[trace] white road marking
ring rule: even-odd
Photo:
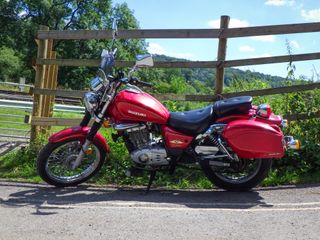
[[[59,202],[60,201],[49,203],[45,200],[28,198],[29,199],[0,198],[0,205],[6,202],[23,204],[23,206],[27,206],[31,204],[38,204],[38,207],[42,207],[66,209],[114,209],[118,208],[127,209],[139,209],[162,210],[192,211],[215,211],[250,212],[260,212],[283,211],[316,211],[320,210],[320,202],[287,203],[224,203],[220,202],[216,203],[197,203],[193,202],[163,203],[148,202],[128,201],[116,201],[73,203],[63,201]],[[244,210],[240,207],[246,208]]]
[[[92,206],[94,205],[78,204],[60,205],[46,204],[42,204],[41,207],[68,209],[124,209],[133,209],[156,210],[166,210],[170,211],[174,210],[179,211],[215,211],[220,212],[218,211],[237,212],[265,212],[288,211],[318,211],[320,210],[320,206],[316,207],[298,208],[260,208],[246,209],[218,208],[201,208],[179,207],[164,207],[158,206],[154,207],[148,206],[138,206],[120,205],[116,206],[112,205],[98,205]]]

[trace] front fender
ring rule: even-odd
[[[87,135],[90,130],[90,128],[88,127],[83,127],[79,126],[75,127],[67,128],[58,132],[49,137],[49,142],[55,143],[64,141],[76,138],[80,140],[82,142],[84,142]],[[103,146],[105,151],[109,153],[110,153],[110,149],[108,144],[104,137],[99,133],[97,133],[94,138],[94,141],[97,142]]]

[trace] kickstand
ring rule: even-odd
[[[146,190],[145,194],[148,194],[150,190],[153,180],[154,181],[156,174],[156,170],[152,170],[150,174],[149,182]]]

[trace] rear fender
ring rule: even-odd
[[[49,137],[49,142],[55,143],[73,139],[78,139],[83,143],[90,129],[89,127],[83,127],[79,126],[75,127],[67,128],[58,132]],[[99,143],[102,147],[103,146],[105,151],[109,153],[110,153],[110,149],[108,144],[103,136],[99,133],[97,133],[94,138],[94,141]]]

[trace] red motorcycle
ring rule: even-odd
[[[38,156],[37,165],[38,172],[42,179],[48,183],[60,187],[74,186],[87,180],[99,171],[108,155],[111,151],[105,139],[98,131],[102,126],[113,127],[117,133],[112,135],[114,142],[121,136],[133,161],[133,166],[128,172],[131,176],[139,175],[144,171],[150,171],[149,189],[157,171],[162,170],[168,170],[171,174],[179,164],[199,164],[209,180],[219,187],[227,190],[240,191],[248,190],[258,185],[267,176],[272,164],[272,159],[282,158],[286,149],[299,149],[299,141],[290,136],[285,137],[280,129],[288,124],[281,116],[274,115],[269,105],[263,104],[257,107],[252,106],[252,97],[247,96],[237,97],[219,101],[204,108],[185,112],[170,112],[158,101],[150,95],[142,91],[138,86],[151,86],[151,84],[133,77],[133,73],[140,67],[154,66],[151,55],[139,55],[135,65],[126,78],[121,72],[116,76],[109,75],[112,71],[116,50],[110,51],[103,50],[100,67],[96,78],[91,81],[92,92],[85,93],[84,100],[86,112],[80,126],[65,129],[51,136],[48,143],[41,151]],[[95,119],[92,127],[87,127],[91,118]],[[124,84],[127,88],[123,90],[119,90]],[[115,41],[116,31],[113,32]]]

